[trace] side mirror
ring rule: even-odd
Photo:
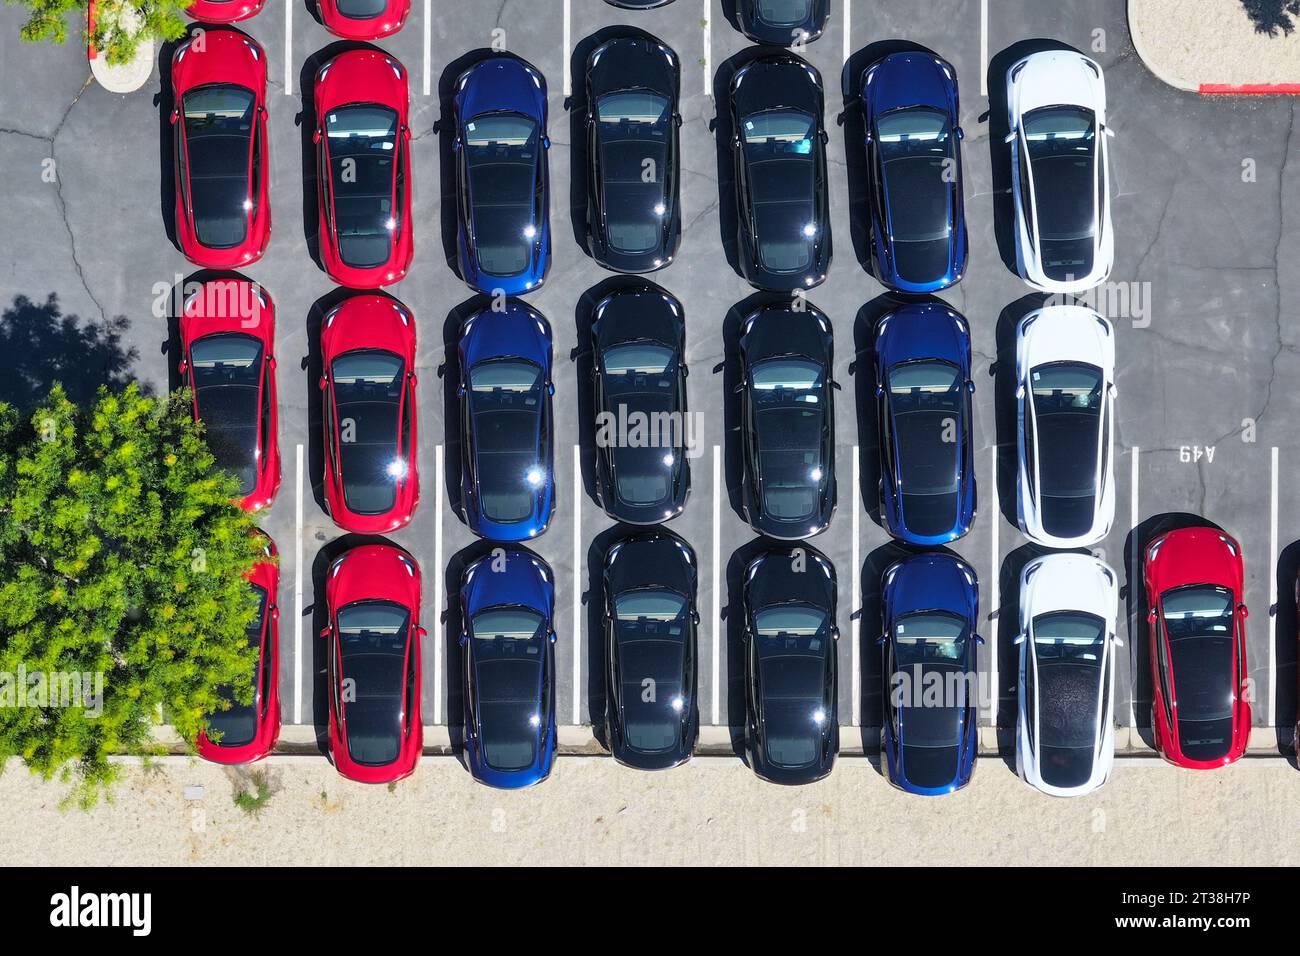
[[[1104,126],[1104,131],[1107,136],[1113,139],[1116,135],[1115,131],[1108,125]]]
[[[463,398],[466,394],[466,389],[464,384],[459,384],[456,390],[457,396]]]
[[[549,149],[551,146],[551,141],[549,136],[542,136],[542,145],[544,149]]]
[[[683,120],[680,114],[674,114],[674,122],[676,126],[680,128],[683,124]]]
[[[1015,645],[1022,645],[1025,641],[1027,636],[1025,632],[1021,632],[1016,635],[1014,642]]]
[[[974,394],[976,390],[975,383],[971,380],[966,380],[966,389],[969,394]]]
[[[548,395],[553,396],[555,392],[555,388],[553,382],[548,381],[546,387]]]
[[[428,635],[427,629],[421,625],[417,629],[418,638],[422,639],[426,638]]]
[[[885,397],[885,390],[883,386],[877,385],[875,390],[875,394],[878,399]]]
[[[885,646],[887,639],[887,635],[881,635],[876,641],[877,646]]]
[[[1004,143],[1009,145],[1015,141],[1017,137],[1017,130],[1012,129],[1007,135],[1004,139]]]
[[[462,142],[459,137],[458,137],[453,140],[452,145],[453,150],[457,151],[461,150],[462,146]]]
[[[1238,612],[1244,621],[1246,619],[1249,617],[1249,612],[1248,607],[1244,604],[1240,604],[1237,609]]]
[[[964,129],[959,126],[955,128],[954,133],[955,136],[958,141],[964,141]]]
[[[548,636],[550,643],[555,644],[557,641],[557,635],[555,631],[551,630]]]
[[[698,611],[694,610],[691,613],[691,619],[693,623],[698,626],[701,621],[701,617]]]
[[[178,364],[178,372],[182,375],[186,374],[188,370],[188,360],[182,359]]]
[[[323,374],[318,381],[318,386],[322,391],[327,387],[327,377]]]
[[[1026,397],[1026,392],[1025,388],[1023,384],[1017,386],[1016,392],[1016,396],[1017,400],[1022,400]]]
[[[1153,625],[1157,622],[1158,616],[1158,611],[1154,608],[1149,609],[1147,617],[1148,623]]]
[[[974,640],[977,646],[982,646],[986,644],[985,638],[977,633],[974,636]]]
[[[1114,646],[1121,648],[1124,647],[1124,642],[1119,638],[1117,634],[1113,633],[1109,636]]]
[[[322,131],[318,126],[313,134],[313,143],[318,144],[322,141]]]
[[[832,625],[831,630],[832,639],[836,641],[840,640],[840,631],[837,625]]]
[[[174,125],[179,121],[180,115],[178,108],[174,108],[170,115],[170,123]]]
[[[459,646],[464,647],[468,644],[468,635],[462,632],[458,638],[458,642]]]
[[[328,638],[332,632],[331,626],[327,625],[318,633],[321,638]]]

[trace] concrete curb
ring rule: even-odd
[[[558,728],[558,752],[560,756],[608,758],[608,754],[587,725],[563,725]],[[309,725],[284,725],[272,757],[321,757],[315,728]],[[725,757],[735,759],[730,728],[723,726],[705,726],[700,728],[695,757]],[[879,735],[879,728],[845,727],[841,728],[840,757],[877,759],[875,746],[865,750],[861,741],[876,741]],[[1115,756],[1124,759],[1148,759],[1157,763],[1165,762],[1143,742],[1136,728],[1119,728],[1116,733]],[[1278,750],[1278,734],[1275,728],[1256,727],[1252,731],[1247,757],[1253,759],[1292,759]],[[1014,749],[1005,749],[999,740],[1012,741],[1014,730],[980,727],[979,755],[985,759],[1013,755]],[[455,752],[449,730],[445,725],[424,728],[423,757],[455,757]],[[158,727],[156,739],[168,749],[168,758],[201,759],[189,753],[185,745],[169,726]],[[143,758],[123,754],[116,760],[133,761]]]
[[[1134,48],[1146,68],[1158,79],[1173,88],[1202,95],[1300,95],[1300,64],[1296,68],[1296,82],[1220,83],[1182,76],[1155,53],[1160,47],[1159,39],[1149,35],[1140,25],[1140,17],[1135,13],[1140,9],[1167,0],[1128,0],[1128,26]]]

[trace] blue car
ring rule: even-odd
[[[468,768],[477,781],[501,789],[519,789],[541,782],[551,773],[556,747],[554,642],[554,577],[549,567],[539,558],[520,548],[498,549],[471,564],[463,574],[460,590],[463,629],[460,638],[463,665],[464,751]]]
[[[977,499],[972,443],[972,416],[971,343],[966,319],[940,303],[908,304],[885,316],[877,326],[875,354],[879,444],[881,467],[880,492],[881,515],[890,534],[910,544],[924,546],[947,544],[967,534],[975,518]]]
[[[882,765],[891,784],[907,792],[923,795],[940,795],[956,791],[969,782],[977,755],[978,675],[975,650],[984,640],[975,632],[979,603],[977,578],[971,566],[949,554],[920,554],[892,564],[884,574],[882,589],[882,686],[883,714],[881,736]]]
[[[490,294],[519,295],[536,289],[543,284],[550,264],[549,187],[546,80],[538,70],[516,57],[504,53],[480,61],[461,75],[454,87],[455,131],[454,145],[458,192],[458,262],[463,279],[476,290]]]
[[[877,276],[884,285],[903,293],[926,294],[946,289],[961,280],[966,267],[968,250],[963,198],[959,97],[955,71],[945,60],[926,52],[890,54],[867,68],[860,81],[871,195],[872,251]]]
[[[461,419],[462,505],[467,524],[475,534],[497,541],[514,542],[532,539],[545,531],[555,510],[553,469],[552,372],[552,334],[548,322],[537,312],[518,300],[508,300],[501,312],[490,306],[467,319],[461,327],[458,351],[460,378],[458,389]]]

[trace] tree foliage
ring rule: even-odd
[[[96,26],[93,34],[87,32],[86,38],[110,64],[122,64],[131,60],[143,40],[151,39],[161,41],[178,39],[185,31],[187,22],[182,13],[194,0],[96,0]],[[66,42],[69,19],[85,25],[89,0],[5,0],[10,4],[25,7],[29,15],[20,32],[22,40],[32,42],[50,41],[59,44]]]
[[[109,756],[123,752],[149,754],[159,749],[153,737],[160,707],[183,739],[194,741],[206,715],[220,706],[221,687],[231,687],[240,701],[251,700],[256,651],[249,647],[244,632],[257,610],[243,576],[261,553],[250,516],[231,503],[238,495],[236,479],[217,470],[200,428],[193,422],[187,392],[150,399],[133,384],[115,395],[104,388],[86,408],[72,404],[58,385],[26,421],[14,408],[0,404],[0,763],[17,756],[34,772],[74,784],[71,796],[88,807],[116,777]],[[45,702],[14,685],[21,668],[31,675],[103,675],[100,700],[62,707],[52,677]],[[27,696],[26,706],[17,706],[15,690]]]

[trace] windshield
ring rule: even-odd
[[[643,254],[658,248],[663,235],[663,221],[668,212],[667,183],[670,103],[666,97],[648,90],[631,90],[606,95],[597,101],[600,175],[607,238],[612,249],[625,254]]]
[[[256,483],[261,385],[264,368],[262,342],[252,336],[241,333],[220,333],[199,338],[191,347],[190,360],[200,418],[205,425],[207,442],[220,468],[237,476],[240,496],[251,493]]]
[[[775,273],[797,272],[807,268],[812,261],[813,245],[818,232],[814,202],[816,168],[814,158],[816,123],[811,115],[799,111],[771,110],[751,115],[744,120],[742,133],[748,173],[754,238],[757,244],[759,264]]]
[[[228,710],[218,710],[208,717],[208,730],[222,735],[218,745],[231,747],[247,745],[255,738],[258,722],[258,712],[261,696],[270,689],[259,686],[263,663],[261,656],[263,651],[262,640],[269,602],[268,591],[252,583],[250,589],[257,602],[257,613],[246,629],[246,638],[249,646],[258,650],[252,682],[254,695],[249,704],[241,704],[235,698],[231,688],[227,687],[221,689],[218,695],[232,704]]]
[[[474,251],[482,271],[492,275],[512,276],[523,272],[530,262],[532,245],[540,226],[535,220],[536,168],[540,138],[537,123],[520,113],[500,112],[481,115],[466,123],[464,141],[474,239]]]
[[[410,614],[406,608],[390,602],[367,601],[350,604],[339,610],[337,617],[341,689],[348,749],[353,760],[365,765],[384,765],[396,760],[400,749],[404,715],[404,690]]]
[[[386,261],[397,222],[393,200],[395,185],[395,162],[398,116],[394,110],[374,104],[346,106],[327,114],[325,123],[336,234],[340,256],[347,265],[360,268],[376,267]]]
[[[186,142],[186,162],[189,173],[188,187],[198,241],[209,248],[231,248],[243,241],[246,235],[251,198],[249,173],[256,98],[251,90],[232,84],[212,84],[192,90],[184,95],[181,106]]]
[[[651,588],[626,592],[615,597],[615,632],[617,636],[619,687],[624,735],[630,748],[647,753],[662,752],[673,748],[678,742],[683,714],[688,706],[684,688],[688,605],[685,597],[672,591]]]
[[[923,535],[940,535],[954,527],[957,518],[962,446],[966,424],[963,376],[956,365],[936,360],[919,360],[896,365],[888,371],[888,382],[895,434],[894,438],[903,515],[910,530]]]
[[[811,14],[812,0],[755,0],[756,14],[762,22],[775,27],[796,27],[804,24]]]
[[[894,245],[893,251],[900,276],[924,282],[946,269],[953,226],[952,215],[953,191],[955,187],[955,139],[946,115],[936,110],[918,107],[896,110],[886,114],[877,121],[876,139],[887,204],[888,226]]]
[[[400,420],[405,372],[404,361],[394,353],[377,350],[361,350],[347,353],[334,360],[332,371],[340,471],[345,501],[349,509],[359,514],[383,514],[395,505],[398,482],[406,476],[407,466],[401,449]]]
[[[896,622],[894,632],[895,651],[898,667],[908,667],[936,662],[961,662],[965,658],[968,624],[960,616],[944,611],[923,611],[905,615]]]
[[[546,626],[543,616],[531,608],[510,606],[489,608],[473,616],[471,623],[477,692],[479,730],[485,760],[490,767],[503,771],[519,770],[531,765],[535,760],[543,718],[540,685]]]
[[[534,496],[545,478],[539,458],[539,430],[543,383],[540,366],[522,359],[495,359],[479,363],[470,370],[469,404],[473,423],[473,436],[480,504],[483,512],[490,520],[501,522],[520,522],[532,513]]]
[[[820,488],[828,465],[823,461],[824,397],[824,369],[818,364],[802,357],[770,359],[757,365],[752,373],[756,447],[764,509],[770,516],[785,520],[800,520],[813,517],[819,508]]]

